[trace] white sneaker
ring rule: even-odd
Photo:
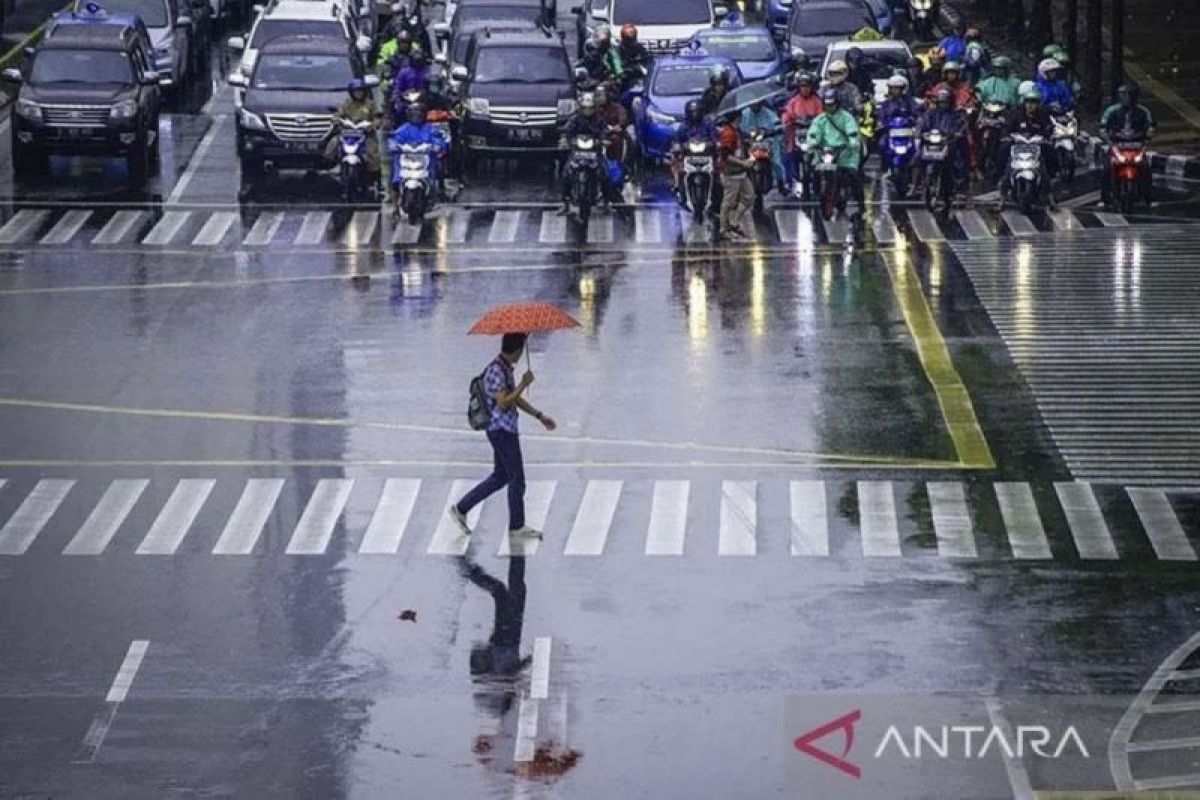
[[[464,535],[468,536],[472,534],[467,518],[457,507],[457,504],[453,504],[448,508],[447,512],[450,517],[458,526]]]
[[[518,529],[508,531],[510,536],[527,538],[541,540],[543,539],[543,535],[541,531],[534,529],[527,525],[525,525]]]

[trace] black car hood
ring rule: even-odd
[[[247,110],[257,113],[305,113],[315,115],[332,113],[346,98],[345,90],[325,92],[281,90],[264,90],[248,89],[245,95],[243,105]]]
[[[22,88],[21,97],[39,103],[73,105],[111,105],[122,100],[136,96],[136,87],[105,84],[90,86],[83,84],[49,84],[40,86],[26,83]]]
[[[803,36],[792,33],[789,39],[789,46],[794,49],[800,47],[808,57],[818,61],[824,58],[827,46],[836,41],[842,41],[848,38],[848,35],[821,35]]]
[[[575,94],[574,88],[568,81],[560,84],[549,84],[495,83],[472,84],[465,96],[487,100],[492,103],[502,106],[556,106],[559,99],[574,98]]]

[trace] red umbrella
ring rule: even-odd
[[[507,333],[526,333],[541,332],[579,327],[580,323],[558,307],[548,303],[538,302],[521,302],[497,306],[484,314],[468,331],[468,335],[501,335]],[[530,349],[526,347],[526,354],[531,366]]]

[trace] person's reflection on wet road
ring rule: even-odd
[[[493,631],[487,643],[474,645],[470,655],[470,671],[473,676],[489,675],[512,676],[529,662],[529,658],[522,659],[519,652],[523,625],[526,595],[525,572],[525,557],[513,555],[509,560],[508,579],[507,585],[467,558],[462,560],[462,568],[467,578],[492,596],[495,609]]]

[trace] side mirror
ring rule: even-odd
[[[144,72],[139,83],[146,86],[157,85],[160,79],[160,74],[156,71],[151,70]]]
[[[452,68],[451,73],[452,78],[457,81],[464,81],[468,79],[469,75],[467,67],[460,65]]]
[[[722,19],[726,17],[729,12],[729,8],[724,5],[715,5],[713,8],[714,16],[718,19]]]
[[[580,15],[584,12],[582,6],[574,6],[570,8],[570,13],[576,15]]]
[[[254,4],[251,9],[252,13],[257,16],[259,14],[264,10],[264,6],[261,4]]]
[[[23,49],[23,53],[26,58],[31,58],[35,55],[36,51],[35,47],[30,46]]]
[[[433,59],[434,63],[439,65],[444,66],[448,63],[448,58],[445,52],[444,51],[436,53]]]
[[[380,76],[373,74],[366,74],[363,79],[366,86],[370,88],[374,88],[380,86]]]
[[[229,75],[226,82],[231,86],[238,88],[244,88],[249,84],[246,76],[240,72],[235,72]]]
[[[576,67],[574,71],[574,77],[577,82],[582,82],[587,80],[590,76],[590,75],[587,69],[583,67]]]
[[[231,50],[242,51],[246,48],[246,43],[244,37],[238,36],[232,36],[227,41],[227,45]]]
[[[0,79],[9,83],[20,84],[23,80],[23,76],[19,68],[5,68],[0,74]]]
[[[440,37],[444,37],[448,35],[450,31],[450,24],[444,21],[440,21],[433,24],[432,27],[433,31]]]
[[[359,51],[363,53],[369,53],[372,46],[371,38],[363,35],[358,37],[356,46]]]
[[[193,20],[191,16],[183,15],[177,18],[175,28],[184,28],[189,27],[193,25]]]
[[[157,79],[157,85],[161,88],[165,89],[169,89],[174,86],[174,81],[171,77],[163,76]]]

